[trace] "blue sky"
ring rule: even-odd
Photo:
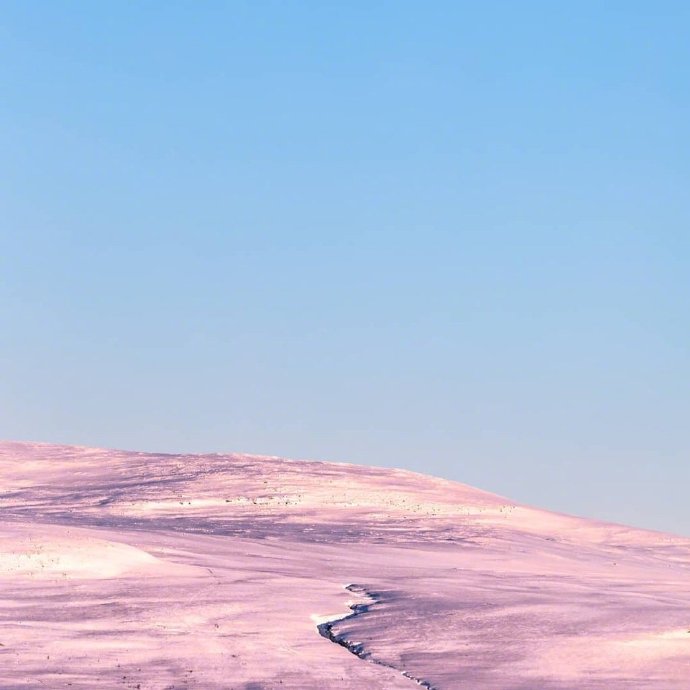
[[[0,437],[167,451],[232,450],[405,467],[453,478],[546,507],[690,534],[689,226],[690,6],[681,2],[181,2],[111,3],[3,2],[0,18]]]

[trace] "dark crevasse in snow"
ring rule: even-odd
[[[352,584],[345,587],[350,592],[366,597],[369,601],[365,603],[357,603],[350,605],[352,613],[341,618],[321,624],[317,626],[320,635],[334,643],[343,647],[353,654],[365,661],[395,670],[405,677],[428,690],[439,690],[428,681],[418,677],[385,661],[378,659],[365,649],[363,644],[350,641],[343,635],[339,635],[333,631],[333,627],[337,624],[364,614],[370,611],[372,607],[381,602],[381,597],[374,592],[370,592],[360,585]]]

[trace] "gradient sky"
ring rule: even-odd
[[[453,478],[544,507],[690,534],[690,320],[690,51],[688,2],[160,2],[3,1],[0,10],[0,437],[160,451],[240,451],[403,467]]]

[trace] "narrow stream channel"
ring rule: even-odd
[[[398,671],[403,676],[428,690],[441,690],[428,681],[417,677],[404,670],[398,668],[392,664],[373,657],[370,652],[366,651],[362,643],[355,643],[336,633],[333,629],[337,624],[365,614],[382,601],[380,595],[369,591],[359,585],[351,584],[346,586],[347,590],[367,599],[367,603],[356,603],[350,605],[351,613],[340,618],[317,625],[319,634],[330,641],[343,647],[362,660]]]

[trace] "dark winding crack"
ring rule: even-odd
[[[382,601],[382,597],[374,592],[370,592],[360,585],[352,584],[346,586],[347,590],[369,599],[368,603],[357,603],[349,605],[352,613],[341,618],[317,625],[319,634],[330,641],[343,647],[362,660],[397,671],[403,676],[429,690],[439,690],[428,681],[417,677],[408,672],[397,667],[392,664],[372,656],[371,652],[366,651],[363,644],[350,641],[345,636],[336,634],[333,630],[334,625],[367,613],[374,606]]]

